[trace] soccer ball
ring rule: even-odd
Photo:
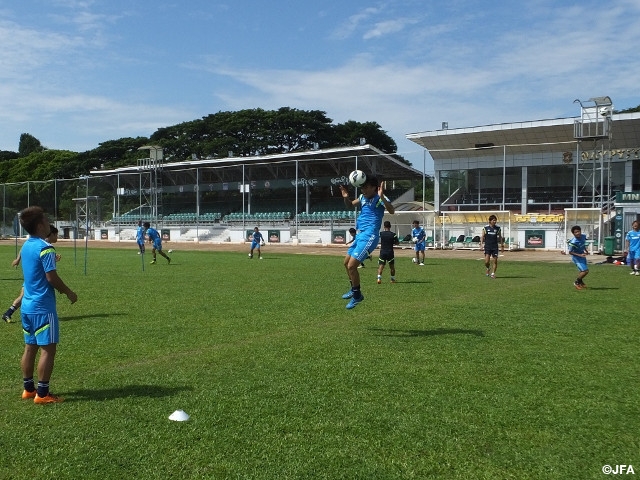
[[[415,257],[413,258],[412,259],[412,263],[416,263],[417,261]]]
[[[361,187],[365,182],[367,178],[366,174],[363,171],[359,170],[353,170],[349,175],[348,179],[352,186],[357,187]]]
[[[169,248],[168,253],[173,253],[173,251],[174,250],[170,249]]]

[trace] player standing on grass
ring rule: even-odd
[[[260,246],[265,244],[263,236],[258,227],[256,226],[252,235],[252,241],[250,249],[250,254],[249,252],[248,257],[252,260],[253,256],[254,249],[257,249],[258,255],[260,260],[262,260],[261,251]]]
[[[21,305],[24,294],[24,287],[22,287],[19,295],[13,302],[9,309],[4,313],[2,317],[5,322],[9,323],[13,323],[12,318],[11,318],[13,314]],[[58,230],[55,226],[51,226],[50,232],[46,239],[47,243],[53,244],[57,242],[58,238]],[[19,253],[16,259],[12,261],[12,267],[16,268],[21,262],[21,253]],[[56,263],[61,260],[61,256],[57,253],[55,256]]]
[[[138,223],[138,226],[136,232],[136,241],[139,247],[139,251],[138,254],[143,254],[145,251],[145,239],[144,241],[145,233],[145,229],[143,225],[141,219]]]
[[[569,253],[573,262],[577,267],[579,272],[577,278],[574,283],[574,286],[579,290],[587,287],[582,280],[589,272],[587,264],[587,258],[588,253],[586,241],[587,241],[587,237],[581,233],[581,227],[576,225],[571,228],[571,231],[574,237],[568,241]]]
[[[358,233],[355,240],[349,249],[344,260],[344,265],[351,284],[351,289],[341,297],[344,299],[351,299],[345,308],[351,309],[364,300],[360,287],[360,277],[358,269],[358,265],[367,258],[376,247],[379,241],[380,229],[385,210],[392,214],[396,211],[390,201],[384,195],[384,182],[378,183],[378,178],[368,175],[365,183],[360,187],[361,195],[357,198],[351,201],[347,188],[342,184],[340,188],[344,202],[347,207],[361,206],[361,211],[357,219],[356,226]]]
[[[490,215],[488,224],[483,228],[480,243],[480,247],[482,250],[484,244],[484,255],[486,271],[486,276],[490,276],[494,280],[498,264],[498,258],[499,244],[501,247],[501,251],[504,252],[504,239],[503,239],[500,227],[496,225],[497,219],[496,215]]]
[[[399,240],[397,234],[391,231],[391,221],[384,221],[383,230],[380,234],[380,253],[378,262],[377,283],[381,285],[382,277],[382,273],[384,268],[387,263],[389,264],[391,279],[390,277],[391,283],[396,283],[395,272],[394,245],[399,245]]]
[[[640,265],[640,224],[637,220],[632,223],[632,229],[627,234],[625,238],[626,248],[625,252],[630,266],[631,266],[631,275],[640,275],[639,269]]]
[[[64,399],[49,393],[49,384],[54,365],[54,361],[59,337],[59,325],[56,307],[55,290],[66,295],[73,305],[77,300],[77,295],[59,277],[56,270],[56,255],[54,247],[45,240],[51,230],[49,222],[41,207],[28,207],[21,212],[20,223],[30,236],[22,246],[21,255],[24,283],[24,295],[21,307],[22,326],[24,335],[25,347],[21,362],[24,389],[22,395],[23,399],[33,399],[36,404],[58,403]],[[35,361],[39,349],[40,355],[37,367],[38,381],[37,390],[34,381]]]
[[[144,227],[147,235],[149,239],[149,243],[151,243],[153,247],[152,250],[153,260],[149,263],[156,264],[156,252],[165,258],[166,258],[169,264],[171,263],[170,257],[165,254],[162,249],[162,242],[161,237],[159,233],[156,229],[151,227],[149,222],[145,222]]]
[[[424,267],[425,254],[426,246],[426,232],[422,226],[421,228],[418,220],[414,220],[412,223],[413,228],[411,233],[413,242],[415,243],[414,249],[415,251],[415,258],[414,263]]]

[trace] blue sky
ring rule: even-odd
[[[575,116],[580,112],[573,100],[609,95],[618,110],[640,105],[640,28],[640,1],[493,0],[399,0],[247,1],[190,0],[184,2],[159,0],[0,0],[0,150],[17,151],[20,133],[31,133],[49,148],[83,151],[95,148],[102,142],[119,138],[151,135],[157,128],[200,118],[211,113],[249,108],[275,109],[284,106],[306,110],[323,110],[335,123],[376,121],[398,143],[398,152],[422,170],[424,151],[404,136],[409,133],[439,129],[445,120],[451,128]],[[433,168],[427,159],[427,173]]]

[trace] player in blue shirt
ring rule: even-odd
[[[484,226],[482,232],[480,243],[480,247],[482,250],[484,244],[484,255],[486,271],[486,276],[490,276],[494,280],[498,264],[499,246],[504,252],[504,243],[500,227],[496,225],[497,219],[496,215],[490,215],[488,225]],[[493,262],[493,269],[491,269],[491,265]]]
[[[640,275],[639,269],[640,265],[640,222],[634,221],[632,224],[632,230],[628,232],[625,238],[626,242],[626,249],[625,253],[627,254],[629,264],[632,270],[631,275]]]
[[[14,300],[8,310],[4,313],[2,317],[5,322],[9,323],[13,323],[11,318],[13,314],[21,305],[24,294],[24,287],[22,287],[18,297]],[[56,243],[58,239],[58,230],[55,226],[51,226],[51,229],[49,234],[45,240],[49,243],[52,244]],[[16,259],[12,260],[12,266],[15,268],[20,265],[21,261],[21,253],[19,253]],[[55,256],[56,263],[61,260],[61,256],[57,253]]]
[[[149,263],[156,264],[156,252],[168,260],[169,265],[171,261],[170,257],[165,254],[162,249],[162,242],[161,237],[159,233],[156,229],[151,227],[149,222],[145,222],[144,227],[150,243],[152,244],[152,250],[153,260]]]
[[[136,232],[136,241],[139,247],[139,251],[138,254],[143,254],[145,251],[145,239],[144,241],[145,233],[145,229],[143,225],[141,219],[138,223],[138,226]]]
[[[256,226],[252,235],[252,241],[250,249],[250,253],[248,255],[250,259],[252,259],[254,250],[257,248],[259,259],[263,260],[262,259],[260,246],[265,244],[264,238],[258,227]]]
[[[421,266],[424,266],[425,253],[426,247],[426,232],[423,227],[420,227],[418,219],[412,222],[413,228],[411,233],[412,239],[415,244],[414,248],[415,252],[415,258],[413,262]]]
[[[384,195],[384,182],[378,183],[378,179],[373,176],[367,176],[365,183],[360,187],[361,195],[357,198],[351,201],[347,188],[343,185],[339,186],[344,202],[347,207],[361,206],[361,211],[356,223],[357,234],[344,259],[344,265],[351,284],[351,289],[341,297],[350,300],[345,308],[352,309],[364,299],[360,287],[360,280],[358,265],[366,259],[377,246],[379,241],[380,229],[385,210],[392,214],[396,211],[392,204]]]
[[[59,340],[59,326],[56,308],[55,290],[65,295],[74,304],[77,300],[77,295],[61,280],[56,271],[56,255],[54,247],[45,240],[51,230],[49,222],[42,208],[33,206],[25,209],[20,213],[20,223],[30,236],[23,245],[20,253],[24,280],[24,295],[21,306],[21,316],[25,347],[21,362],[24,389],[22,395],[22,399],[32,399],[37,404],[57,403],[64,400],[49,392],[49,382],[53,370],[56,351]],[[37,367],[38,381],[37,390],[34,383],[35,359],[40,349],[40,355]]]
[[[571,256],[572,260],[577,267],[579,272],[576,280],[573,285],[579,290],[587,287],[582,280],[589,272],[587,264],[587,255],[589,254],[586,243],[587,237],[581,233],[581,227],[576,225],[571,228],[573,236],[568,242],[568,252]]]

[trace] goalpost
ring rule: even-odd
[[[427,248],[437,248],[441,241],[438,227],[437,216],[437,212],[424,210],[426,211],[397,211],[393,214],[385,213],[383,221],[390,221],[391,225],[391,230],[396,233],[401,242],[408,236],[410,239],[412,228],[412,221],[417,220],[426,231],[427,239]]]
[[[516,239],[512,239],[511,212],[499,210],[495,211],[488,211],[451,211],[447,212],[425,211],[397,211],[392,215],[386,213],[383,220],[389,220],[392,225],[392,230],[396,232],[401,241],[408,235],[410,235],[413,221],[418,220],[427,233],[427,248],[443,248],[452,247],[454,240],[461,236],[474,238],[481,236],[483,227],[488,224],[489,217],[494,214],[497,218],[497,225],[501,227],[503,236],[505,240],[505,248],[512,249],[517,243]],[[478,248],[477,241],[472,245],[460,245],[459,248]]]

